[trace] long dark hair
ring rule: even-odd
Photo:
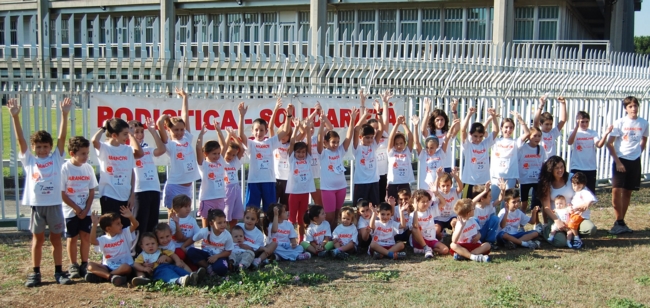
[[[567,166],[565,161],[559,156],[554,155],[550,157],[543,165],[541,169],[539,177],[538,186],[536,190],[537,196],[540,200],[546,197],[546,196],[550,196],[550,192],[552,183],[555,179],[553,174],[554,172],[554,168],[558,166],[560,163],[564,165],[565,172],[562,177],[565,184],[568,182],[568,178],[569,174],[566,170],[567,170]]]
[[[449,118],[445,112],[441,109],[434,109],[431,114],[431,117],[427,123],[427,127],[430,135],[435,135],[436,129],[437,129],[435,125],[435,119],[440,116],[444,117],[445,123],[445,124],[441,130],[442,132],[446,134],[448,132],[449,128]]]

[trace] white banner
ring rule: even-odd
[[[218,121],[222,130],[230,127],[237,129],[239,116],[237,108],[239,102],[244,101],[248,107],[244,120],[246,134],[250,137],[252,124],[255,119],[260,118],[269,121],[276,102],[274,98],[258,99],[195,99],[190,97],[188,102],[189,128],[195,139],[205,122],[208,126],[205,140],[217,139],[213,122]],[[149,98],[115,95],[94,94],[90,95],[90,110],[89,131],[90,137],[100,128],[105,120],[118,117],[127,121],[136,120],[144,123],[145,119],[150,117],[156,120],[163,114],[168,114],[172,116],[180,116],[180,112],[182,100],[178,98]],[[359,99],[336,98],[292,97],[283,98],[283,111],[290,102],[296,107],[296,116],[302,119],[306,118],[312,113],[317,102],[320,102],[330,121],[341,136],[345,137],[345,130],[350,124],[350,114],[352,107],[360,107]],[[397,115],[404,114],[406,98],[402,97],[393,97],[388,111],[390,124],[394,124]],[[280,127],[285,120],[284,112],[275,118],[274,124],[276,128]],[[156,160],[156,165],[168,165],[168,156],[164,155]],[[155,143],[148,132],[145,132],[145,142],[154,147]],[[97,159],[95,154],[92,150],[89,163],[97,166]],[[368,99],[365,105],[371,109],[373,100]],[[315,120],[315,126],[320,127],[320,120]]]

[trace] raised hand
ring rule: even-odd
[[[485,184],[485,190],[487,191],[491,189],[491,182],[489,179]]]
[[[394,207],[396,205],[396,201],[394,197],[393,196],[390,196],[386,197],[386,202],[390,204],[390,205]]]
[[[471,115],[476,114],[477,110],[476,107],[471,107],[468,109],[468,113]]]
[[[216,119],[213,121],[213,125],[215,130],[219,130],[221,126],[220,125],[220,121],[219,123]]]
[[[496,110],[493,108],[488,108],[487,111],[489,115],[493,117],[497,117]]]
[[[427,97],[425,97],[423,101],[424,108],[424,112],[425,116],[428,116],[430,111],[431,106],[431,99]]]
[[[613,125],[610,125],[606,130],[606,134],[610,134],[611,133],[613,129]]]
[[[370,209],[373,213],[378,215],[379,214],[379,210],[377,206],[376,208],[372,203],[369,203],[369,207]]]
[[[444,169],[442,168],[444,167],[439,167],[436,171],[436,172],[438,176],[439,177],[443,176],[445,173]]]
[[[182,97],[186,97],[187,95],[187,93],[183,90],[185,89],[179,88],[175,88],[175,93],[180,96]]]
[[[510,112],[511,115],[519,120],[523,120],[522,116],[516,111],[513,110],[511,111]]]
[[[399,116],[398,116],[396,124],[399,125],[404,125],[406,123],[405,116],[401,115]]]
[[[389,101],[393,96],[393,92],[389,90],[386,90],[382,96],[382,99],[384,103],[388,103]]]
[[[373,103],[373,107],[377,114],[378,113],[379,113],[381,109],[380,102],[377,100],[376,99]]]
[[[279,208],[277,206],[273,208],[274,217],[278,217],[277,216],[279,212]]]
[[[204,123],[202,126],[202,128],[199,134],[199,136],[203,136],[207,131],[207,124]]]
[[[164,128],[165,126],[165,122],[170,116],[167,114],[162,114],[157,121],[157,126],[161,128]]]
[[[359,94],[361,106],[364,107],[366,102],[367,96],[363,88],[361,88]]]
[[[455,177],[458,177],[459,175],[459,169],[458,167],[454,167],[452,170],[451,175]]]
[[[459,103],[459,100],[457,98],[453,98],[455,99],[452,99],[451,107],[451,111],[453,112],[456,111]]]
[[[420,118],[418,117],[420,116],[414,115],[411,118],[411,123],[415,126],[419,125]]]
[[[506,182],[503,178],[499,178],[498,186],[501,192],[504,193],[507,187],[507,183]]]
[[[18,115],[20,112],[21,106],[19,106],[16,99],[14,98],[7,100],[7,107],[11,115],[14,116]]]
[[[295,108],[290,102],[287,106],[287,114],[289,115],[293,115],[291,116],[295,115]]]
[[[300,119],[296,117],[295,116],[292,120],[292,122],[294,126],[295,127],[299,127],[300,125]]]
[[[540,96],[539,102],[540,100],[540,104],[539,108],[543,108],[545,106],[547,99],[548,95],[546,94],[541,97]]]
[[[67,97],[63,99],[64,100],[60,103],[60,107],[63,114],[68,114],[70,111],[72,107],[72,100],[68,97]]]
[[[125,206],[121,206],[120,209],[121,216],[126,217],[124,218],[129,218],[133,217],[133,215],[131,211],[128,207]]]
[[[91,221],[93,225],[97,225],[99,224],[100,216],[96,211],[93,211],[91,215]]]
[[[145,123],[144,124],[146,128],[147,129],[151,131],[156,129],[156,125],[153,119],[149,117],[145,119]]]
[[[275,104],[274,109],[275,110],[277,111],[278,110],[282,107],[282,98],[280,97],[278,97]]]
[[[245,115],[248,109],[244,102],[240,102],[238,106],[238,110],[240,115]]]
[[[566,104],[566,99],[562,96],[561,96],[556,99],[562,104]]]
[[[180,218],[175,211],[172,211],[170,214],[170,219],[175,222],[178,227],[179,223]]]

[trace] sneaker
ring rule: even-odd
[[[575,239],[572,241],[572,245],[574,249],[578,249],[582,248],[583,244],[583,242],[579,239]]]
[[[531,250],[535,250],[536,246],[534,242],[532,241],[526,241],[527,245],[528,246],[523,246],[526,247]]]
[[[492,251],[494,251],[499,250],[499,246],[495,243],[489,243],[491,248],[489,249]]]
[[[80,278],[84,278],[87,273],[87,262],[86,264],[82,264],[79,269]]]
[[[84,280],[90,283],[100,283],[106,280],[92,273],[88,272],[84,277]]]
[[[348,258],[349,256],[349,254],[345,252],[340,252],[336,254],[336,257],[339,259],[344,260]]]
[[[68,285],[72,283],[67,273],[61,272],[59,273],[55,273],[54,276],[56,282],[62,285]]]
[[[208,275],[211,276],[215,276],[214,269],[213,271],[212,266],[208,266],[206,270]]]
[[[403,259],[406,258],[406,253],[404,252],[396,252],[398,253],[394,253],[394,259],[397,260]]]
[[[238,270],[238,266],[235,265],[234,260],[230,259],[228,259],[228,270],[232,272],[232,271],[236,271]]]
[[[152,281],[148,278],[144,277],[134,277],[131,282],[131,283],[134,287],[146,285],[150,283]]]
[[[324,257],[329,253],[325,250],[322,251],[317,254],[319,258],[320,257]]]
[[[462,256],[457,253],[453,253],[455,254],[453,256],[454,260],[459,261],[467,260],[468,259]]]
[[[430,259],[428,258],[433,258],[434,256],[432,249],[430,247],[426,247],[428,248],[425,248],[425,254],[424,252],[425,258]]]
[[[68,269],[68,275],[70,279],[77,279],[82,277],[80,273],[80,269],[79,265],[75,264],[71,264]]]
[[[382,257],[384,256],[379,253],[375,251],[374,253],[373,251],[373,256],[375,259],[379,259],[384,258]]]
[[[179,278],[178,278],[177,282],[180,286],[185,287],[189,285],[190,285],[191,281],[190,275],[186,275]]]
[[[512,250],[516,249],[517,245],[510,241],[507,241],[506,239],[505,243],[505,247],[510,250]]]
[[[476,261],[481,262],[491,262],[491,257],[488,255],[483,255]]]
[[[624,233],[633,233],[633,230],[626,225],[623,226],[624,230]]]
[[[541,235],[543,232],[544,226],[540,223],[539,223],[535,225],[534,230],[535,231],[539,233]]]
[[[25,283],[25,286],[28,287],[35,287],[41,285],[41,274],[39,273],[32,273],[30,274],[29,274]]]
[[[196,286],[198,282],[198,273],[196,272],[191,272],[189,276],[189,284],[192,286]]]
[[[252,265],[255,265],[259,267],[262,262],[260,258],[255,258],[252,263]]]
[[[632,230],[628,227],[625,225],[619,225],[619,224],[615,222],[613,227],[610,229],[609,233],[613,235],[623,234],[624,233],[632,233]]]
[[[304,252],[306,253],[301,253],[297,258],[297,260],[307,260],[311,258],[311,254],[308,252]]]
[[[127,283],[127,279],[125,276],[117,275],[113,275],[110,280],[111,280],[111,283],[115,286],[122,286],[126,284]]]
[[[541,248],[541,242],[537,240],[533,240],[531,241],[533,245],[534,243],[535,249],[537,249]]]
[[[207,276],[208,274],[206,269],[201,267],[196,271],[197,277],[197,282],[203,281]]]
[[[413,248],[414,253],[417,254],[423,254],[425,253],[425,249]]]
[[[257,264],[251,263],[251,264],[248,269],[251,271],[255,271],[259,270],[259,264]]]
[[[336,256],[340,253],[338,249],[335,248],[335,249],[330,250],[329,253],[331,257],[338,257]]]

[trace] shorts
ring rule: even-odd
[[[58,204],[59,205],[45,206],[31,206],[32,210],[30,220],[30,231],[34,234],[39,234],[44,232],[47,224],[51,233],[55,234],[59,234],[63,232],[65,227],[65,220],[63,216],[62,205]]]
[[[410,184],[406,183],[402,184],[388,184],[386,190],[386,197],[388,197],[393,196],[397,202],[398,199],[398,192],[403,189],[405,189],[410,193],[411,193]]]
[[[273,202],[279,202],[279,203],[284,205],[288,205],[288,201],[289,195],[286,191],[287,184],[288,180],[276,179],[275,187],[276,193],[276,200]]]
[[[233,184],[228,184],[226,187],[226,198],[224,199],[226,206],[225,210],[226,216],[226,220],[229,221],[243,219],[244,215],[244,209],[242,201],[241,192],[241,188],[240,183],[235,183]]]
[[[424,239],[426,246],[427,246],[433,249],[435,246],[439,241],[437,240],[428,240]],[[417,241],[413,241],[411,238],[412,242],[412,247],[415,249],[425,249]]]
[[[455,220],[456,216],[452,216],[448,221],[443,221],[435,220],[434,218],[434,223],[438,225],[440,225],[443,230],[446,229],[451,229],[453,228],[451,223],[454,218]]]
[[[387,250],[389,250],[395,245],[390,246],[386,246],[382,245],[381,247],[382,247]],[[372,256],[373,251],[369,246],[368,248],[368,255],[371,255]]]
[[[466,249],[470,252],[478,248],[483,244],[481,243],[458,243],[456,244]],[[453,255],[455,252],[450,247],[450,255],[454,256]],[[487,252],[482,253],[482,255],[489,255],[490,251],[489,249]]]
[[[200,217],[206,219],[208,218],[208,214],[210,210],[215,209],[225,210],[225,203],[223,198],[215,198],[217,199],[212,199],[200,201],[200,205],[199,210],[198,212]]]
[[[175,196],[182,194],[186,195],[192,199],[193,199],[192,189],[192,185],[187,186],[183,186],[179,184],[171,184],[167,182],[164,186],[163,191],[163,202],[164,206],[168,209],[172,209],[172,201]]]
[[[374,183],[360,184],[354,184],[353,199],[354,203],[356,203],[356,200],[363,199],[368,201],[373,204],[378,204],[383,200],[380,200],[379,189],[379,182]]]
[[[408,242],[411,234],[410,230],[406,229],[401,233],[394,236],[395,243],[396,242]]]
[[[641,162],[640,157],[634,160],[628,160],[619,158],[626,170],[626,172],[618,172],[616,169],[616,164],[614,161],[612,164],[612,188],[622,188],[628,190],[637,191],[640,189],[641,175]]]
[[[320,178],[314,178],[314,182],[315,188],[316,190],[320,190],[321,185]]]
[[[537,183],[533,183],[529,184],[521,184],[520,187],[520,193],[522,202],[527,202],[529,198],[529,195],[533,198],[530,199],[532,199],[530,203],[528,208],[531,209],[535,206],[540,206],[541,208],[541,203],[536,196],[536,189],[538,185]],[[529,193],[532,188],[532,194],[530,194]]]
[[[100,200],[101,211],[102,215],[109,213],[115,213],[119,215],[122,206],[127,206],[129,201],[122,201],[111,198],[110,197],[102,196]],[[120,219],[122,223],[123,227],[127,227],[131,225],[131,223],[129,219],[120,215]]]
[[[81,219],[77,216],[73,216],[75,217],[65,219],[66,228],[65,229],[65,238],[71,238],[76,237],[81,232],[90,233],[92,222],[91,217],[87,216],[83,219]]]
[[[106,263],[102,263],[102,265],[103,265],[107,268],[109,272],[111,272],[119,268],[122,264],[117,262],[110,262],[110,261]]]
[[[518,232],[513,234],[509,234],[509,235],[518,239],[524,236],[525,235],[533,233],[537,233],[540,234],[536,231],[532,230],[530,231]],[[503,236],[507,233],[504,231],[500,231],[497,235],[497,243],[499,244],[503,244],[504,242]]]
[[[263,205],[262,208],[265,213],[270,204],[277,201],[276,197],[276,193],[275,182],[255,183],[250,183],[250,181],[247,185],[245,206],[250,206],[260,208],[260,201]]]

